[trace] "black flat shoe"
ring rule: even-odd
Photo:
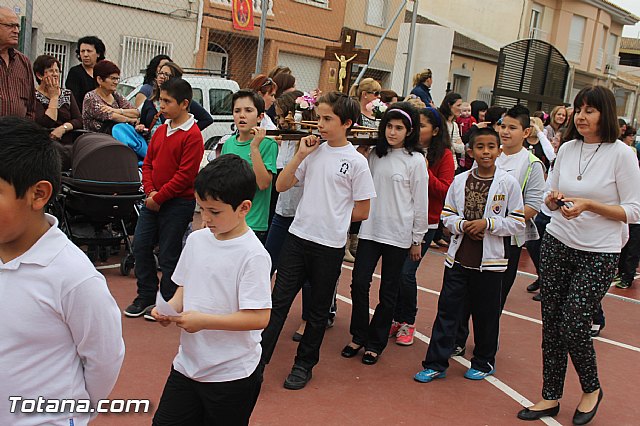
[[[363,355],[362,359],[362,363],[366,365],[373,365],[377,363],[379,356],[378,354],[375,354],[371,352],[367,352]]]
[[[302,340],[303,334],[299,333],[297,330],[296,333],[295,331],[292,337],[292,340],[295,342],[300,342]]]
[[[308,382],[312,377],[312,371],[297,365],[293,365],[291,372],[285,380],[283,387],[290,390],[299,390],[305,387]]]
[[[348,345],[343,348],[343,349],[341,353],[341,356],[347,358],[351,358],[357,355],[359,351],[363,348],[363,345],[361,345],[356,348],[354,348],[349,345]]]
[[[595,416],[600,403],[603,397],[603,392],[601,388],[600,390],[597,402],[593,409],[590,411],[585,413],[580,411],[577,408],[573,417],[573,425],[584,425],[590,422]]]
[[[540,289],[540,285],[538,280],[535,281],[527,286],[526,288],[527,292],[536,292]]]
[[[533,421],[538,420],[543,417],[554,417],[559,414],[560,408],[560,404],[556,405],[558,406],[543,410],[530,410],[529,408],[525,408],[519,412],[518,411],[517,417],[522,420],[529,421]]]

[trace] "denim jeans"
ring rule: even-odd
[[[420,261],[413,261],[407,257],[402,268],[400,289],[398,295],[395,309],[393,317],[395,321],[402,323],[414,324],[417,311],[417,286],[416,273],[419,266],[436,234],[437,229],[429,229],[423,240],[421,251],[422,257]]]
[[[165,300],[169,300],[175,293],[177,286],[171,279],[182,250],[182,240],[189,223],[192,221],[195,207],[195,201],[181,198],[174,198],[163,203],[159,212],[152,211],[142,206],[135,230],[133,252],[135,259],[135,265],[134,269],[137,280],[138,297],[148,303],[154,303],[159,283],[161,293]],[[158,279],[157,270],[153,252],[157,243],[159,243],[158,263],[162,271],[162,279]]]
[[[310,370],[318,363],[320,350],[329,316],[329,311],[334,295],[336,282],[340,274],[344,248],[335,248],[329,247],[303,239],[289,233],[282,249],[275,285],[272,294],[272,309],[269,323],[262,333],[262,360],[265,364],[269,363],[279,336],[294,299],[305,281],[310,281],[310,292],[309,315],[303,337],[298,346],[295,364]]]
[[[388,342],[388,337],[401,280],[400,273],[408,253],[408,249],[402,248],[365,239],[360,239],[357,255],[353,271],[351,288],[352,304],[352,310],[350,332],[353,336],[352,341],[357,344],[364,345],[366,350],[381,354]],[[372,277],[378,261],[382,256],[381,275],[378,302],[373,317],[369,319],[370,292]]]

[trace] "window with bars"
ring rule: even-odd
[[[367,25],[379,27],[386,27],[386,8],[387,0],[368,0],[367,5],[367,9],[365,17],[365,21]]]
[[[70,54],[72,50],[71,47],[71,43],[69,42],[47,39],[45,39],[45,45],[43,54],[52,56],[56,58],[60,63],[60,73],[61,71],[60,81],[64,83],[69,67],[69,63],[71,59]]]
[[[123,36],[122,45],[122,55],[120,63],[121,73],[122,78],[130,77],[141,73],[153,57],[160,54],[164,54],[171,57],[173,52],[173,43],[138,37],[128,36]]]

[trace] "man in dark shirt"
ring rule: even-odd
[[[20,27],[19,18],[10,8],[0,7],[0,116],[16,116],[34,119],[35,115],[35,88],[33,72],[29,59],[17,50]]]

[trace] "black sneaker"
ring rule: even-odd
[[[532,300],[539,302],[541,302],[541,293],[538,293],[532,297]]]
[[[539,290],[540,289],[540,285],[538,280],[535,281],[526,287],[526,290],[529,292],[535,292]]]
[[[290,373],[284,382],[284,388],[291,390],[299,390],[305,387],[307,383],[311,380],[312,376],[312,372],[300,366],[294,364]]]
[[[464,356],[466,349],[464,346],[456,346],[454,350],[451,355],[451,357],[460,356]]]
[[[593,338],[598,337],[603,329],[605,328],[604,324],[597,324],[593,323],[590,332],[590,336]]]
[[[155,306],[155,304],[154,304],[146,308],[143,316],[145,320],[155,322],[156,320],[151,314],[151,312]]]
[[[130,317],[137,317],[142,316],[145,312],[150,306],[154,306],[153,302],[148,303],[143,300],[137,297],[123,312],[125,316]]]

